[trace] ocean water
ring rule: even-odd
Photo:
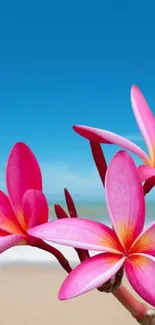
[[[37,264],[35,263],[52,265],[52,264],[57,262],[54,256],[48,253],[36,248],[27,246],[16,246],[6,251],[0,255],[0,267],[9,263],[17,263],[24,264],[26,263]],[[104,202],[98,202],[92,203],[88,202],[82,203],[84,202],[76,203],[77,213],[78,211],[78,216],[82,218],[86,218],[102,222],[110,226],[110,220],[108,216],[107,210]],[[72,264],[78,263],[78,259],[75,250],[69,247],[48,243],[60,250],[70,262]],[[155,201],[149,201],[146,206],[146,219],[145,226],[146,226],[155,220]],[[53,208],[53,205],[50,205],[50,216],[49,220],[54,220],[55,216]],[[66,207],[62,205],[67,213]],[[92,252],[91,256],[92,255],[97,254]]]
[[[82,218],[86,218],[94,220],[105,223],[105,224],[110,225],[110,221],[107,210],[105,202],[104,201],[102,202],[80,202],[76,203],[76,207],[78,214],[78,216]],[[146,207],[146,224],[148,224],[155,220],[155,200],[153,201],[151,201],[147,202]],[[52,203],[50,206],[49,204],[50,210],[50,220],[54,220],[55,219],[55,215]],[[64,204],[60,204],[64,209],[67,213],[69,213],[68,212],[65,205]]]

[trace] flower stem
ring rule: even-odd
[[[68,190],[65,188],[64,191],[65,198],[68,210],[69,213],[71,218],[78,218],[78,216],[74,202]]]
[[[71,196],[69,192],[65,188],[65,196],[68,209],[69,212],[71,217],[78,217],[77,214],[75,206]],[[55,203],[54,208],[57,219],[69,218],[65,211],[60,205],[56,204]],[[74,248],[81,262],[88,258],[89,258],[89,252],[86,250],[82,249],[78,249]],[[72,211],[69,209],[72,208]],[[72,212],[73,210],[73,214],[72,216]]]
[[[100,144],[100,143],[90,141],[90,146],[92,153],[94,161],[98,171],[100,177],[102,182],[103,186],[105,185],[105,177],[107,169],[107,165],[102,148]]]
[[[69,214],[71,218],[78,218],[78,214],[73,200],[71,195],[67,189],[65,187],[64,192],[65,198]],[[78,256],[80,261],[82,262],[86,259],[89,258],[89,252],[87,250],[74,248]]]
[[[134,318],[139,322],[144,318],[146,313],[148,309],[148,307],[143,303],[137,300],[122,284],[121,287],[113,293],[113,294],[118,301],[129,311]]]
[[[145,195],[149,193],[151,189],[155,186],[155,177],[154,176],[146,180],[143,186],[144,194]]]
[[[155,310],[153,308],[149,308],[145,314],[143,319],[138,322],[142,325],[155,325]]]
[[[55,256],[55,257],[66,272],[69,273],[73,270],[72,269],[68,261],[65,257],[59,250],[44,242],[43,240],[34,238],[33,237],[29,237],[28,240],[28,244],[31,246],[36,247],[43,250],[48,252]]]
[[[90,256],[89,257],[89,252],[87,250],[74,248],[79,258],[80,262],[82,262],[89,258]]]

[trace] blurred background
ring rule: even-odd
[[[0,189],[6,192],[5,177],[5,168],[8,155],[13,145],[18,141],[22,141],[29,145],[38,159],[42,171],[44,188],[50,207],[50,220],[54,219],[53,204],[58,203],[65,207],[64,195],[63,191],[65,186],[70,192],[76,204],[79,216],[98,220],[109,223],[104,196],[104,190],[93,161],[88,141],[74,132],[72,128],[73,124],[84,124],[109,130],[117,133],[128,138],[145,150],[147,150],[133,115],[130,100],[130,91],[132,84],[136,84],[141,90],[146,98],[151,109],[155,114],[155,8],[154,1],[145,2],[132,0],[128,2],[111,0],[110,1],[8,1],[1,3],[0,8],[0,175]],[[38,309],[33,315],[33,321],[26,316],[22,317],[20,313],[14,312],[18,307],[18,299],[13,303],[14,299],[9,300],[9,290],[17,290],[15,285],[19,277],[18,268],[2,277],[5,294],[2,296],[4,317],[2,324],[24,324],[24,318],[31,324],[40,324],[42,315],[37,316]],[[49,254],[27,247],[15,247],[2,254],[0,259],[1,275],[4,271],[3,266],[10,262],[31,263],[42,263],[56,261]],[[155,190],[147,196],[147,223],[155,219],[155,205],[154,198]],[[114,145],[109,146],[102,145],[108,163],[118,148]],[[33,274],[37,271],[31,270],[22,272],[26,284],[34,281]],[[63,247],[62,249],[70,260],[75,261],[76,257],[72,250]],[[14,306],[9,319],[6,315],[6,305]],[[138,165],[138,158],[133,156]],[[120,325],[122,320],[117,317]],[[27,290],[26,298],[30,296]],[[54,324],[61,324],[60,320]],[[65,321],[70,324],[64,316]]]

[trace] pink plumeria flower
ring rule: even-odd
[[[76,267],[67,277],[61,287],[59,293],[59,299],[63,300],[72,298],[78,296],[102,285],[116,274],[121,267],[124,266],[128,280],[137,293],[144,299],[155,307],[155,222],[144,231],[143,229],[145,218],[145,205],[143,189],[140,181],[135,163],[128,153],[120,150],[113,158],[108,168],[106,175],[105,184],[106,202],[113,229],[99,222],[86,219],[72,218],[65,218],[50,222],[47,224],[41,225],[28,230],[28,233],[33,236],[56,243],[69,246],[89,250],[103,252],[86,260]]]
[[[137,86],[133,85],[131,89],[131,102],[133,110],[136,120],[149,152],[149,156],[139,147],[137,145],[125,138],[109,131],[82,125],[76,125],[72,127],[77,133],[91,141],[107,144],[115,144],[120,146],[136,154],[141,158],[145,165],[140,165],[139,170],[140,180],[143,181],[148,179],[151,177],[155,176],[155,118],[150,109],[143,95]]]
[[[19,142],[14,145],[8,159],[6,171],[6,183],[8,194],[8,196],[1,191],[0,192],[0,253],[11,247],[21,244],[28,244],[30,237],[27,233],[28,228],[32,228],[34,226],[39,225],[48,221],[48,207],[46,199],[42,191],[42,178],[40,168],[34,155],[27,145]]]

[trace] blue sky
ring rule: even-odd
[[[4,175],[6,159],[13,144],[18,141],[24,141],[30,146],[36,155],[41,165],[44,179],[44,186],[46,194],[52,199],[61,199],[63,195],[63,188],[67,186],[76,199],[100,199],[104,196],[103,191],[92,160],[88,142],[72,131],[72,124],[85,124],[110,130],[127,136],[141,146],[145,148],[131,110],[130,97],[130,88],[133,83],[138,85],[146,97],[155,114],[155,53],[154,32],[155,28],[154,11],[154,1],[150,1],[146,4],[139,1],[114,1],[76,2],[62,1],[44,3],[32,1],[25,4],[20,2],[12,2],[2,5],[0,16],[0,105],[1,110],[0,123],[0,146],[1,150],[0,159],[0,186],[4,188]],[[109,160],[118,148],[114,146],[104,146],[106,156]]]

